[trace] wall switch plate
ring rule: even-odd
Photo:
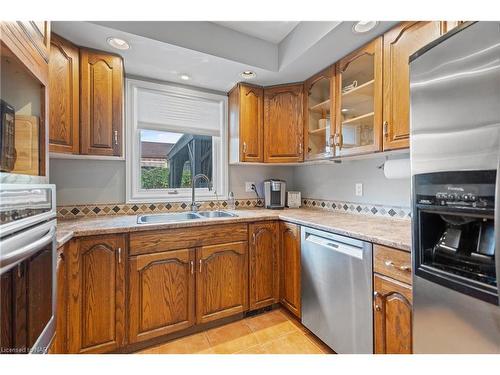
[[[356,183],[355,186],[355,195],[358,196],[362,196],[363,194],[363,184],[361,183]]]
[[[253,192],[252,185],[255,185],[255,182],[245,182],[245,192]]]

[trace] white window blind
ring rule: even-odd
[[[223,118],[221,100],[213,100],[182,94],[172,92],[146,89],[138,89],[137,94],[137,122],[138,128],[142,128],[162,130],[176,130],[183,129],[184,132],[210,136],[220,136],[221,128],[221,122]]]

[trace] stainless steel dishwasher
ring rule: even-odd
[[[364,354],[373,353],[372,277],[372,244],[355,239],[302,226],[301,231],[302,305],[302,323],[317,336],[335,351],[344,354]]]

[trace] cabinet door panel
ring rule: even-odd
[[[49,69],[49,144],[50,151],[54,152],[79,154],[79,52],[76,46],[54,34],[51,39]]]
[[[258,87],[242,85],[240,87],[240,148],[241,152],[240,160],[247,162],[263,162],[263,89]]]
[[[408,62],[410,55],[440,36],[442,32],[442,24],[436,20],[431,22],[405,22],[384,34],[384,59],[383,63],[384,77],[384,109],[383,113],[384,121],[384,129],[383,146],[384,150],[396,149],[409,147],[409,67]]]
[[[301,266],[300,243],[300,227],[295,224],[280,222],[281,254],[281,266],[280,271],[281,277],[280,302],[290,311],[299,318],[301,317]]]
[[[80,57],[81,85],[80,97],[81,103],[81,154],[87,154],[117,156],[121,155],[123,83],[123,74],[122,61],[120,57],[82,49]]]
[[[125,336],[125,266],[126,254],[125,241],[122,235],[85,238],[76,242],[70,247],[69,284],[68,346],[70,352],[75,353],[81,352],[92,353],[111,351],[123,345]]]
[[[164,335],[187,328],[193,325],[195,321],[195,293],[194,289],[195,285],[194,271],[195,251],[187,249],[161,253],[144,255],[131,258],[129,263],[130,277],[129,326],[130,342],[138,342]]]
[[[375,354],[412,354],[412,292],[410,286],[378,275],[374,275],[374,306]]]
[[[279,283],[278,256],[279,246],[278,248],[279,239],[278,224],[274,222],[251,224],[249,233],[251,233],[250,244],[250,309],[256,309],[271,305],[277,302],[279,297]]]
[[[196,282],[197,286],[197,323],[204,323],[222,318],[228,316],[244,312],[248,309],[248,257],[247,242],[235,242],[221,245],[205,246],[198,249],[197,252],[198,269]]]
[[[289,162],[299,162],[303,160],[303,84],[274,87],[264,90],[264,162],[271,162],[280,163]]]

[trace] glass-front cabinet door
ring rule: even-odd
[[[377,151],[381,150],[382,136],[382,39],[378,38],[339,61],[336,70],[337,84],[336,91],[336,131],[335,138],[336,156],[359,154]]]
[[[334,155],[333,139],[335,123],[332,118],[334,111],[334,103],[333,96],[335,77],[335,67],[331,66],[307,80],[305,86],[305,107],[306,111],[305,118],[305,130],[304,134],[306,147],[305,152],[305,160],[316,160],[330,157]]]

